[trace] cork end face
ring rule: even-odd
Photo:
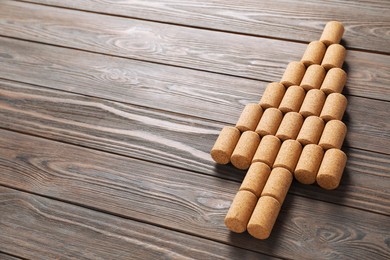
[[[334,42],[330,40],[326,39],[320,39],[320,40],[324,45],[329,46],[335,43],[339,43],[338,42]]]
[[[238,125],[238,123],[235,127],[242,133],[246,131],[251,131],[254,129],[251,129],[244,125]]]
[[[228,164],[230,161],[230,156],[224,151],[217,149],[212,149],[210,153],[212,158],[216,163],[221,164]]]
[[[333,175],[327,174],[320,174],[322,175],[318,175],[316,179],[318,185],[323,188],[327,190],[333,190],[337,188],[339,186],[340,180]]]
[[[314,184],[316,180],[316,176],[314,175],[310,172],[306,170],[297,170],[294,172],[294,176],[297,181],[303,184],[310,185],[310,184]]]
[[[317,64],[311,60],[307,60],[303,59],[300,61],[306,66],[304,67],[308,67],[312,65]]]
[[[320,118],[322,119],[326,122],[333,120],[338,120],[338,118],[336,118],[330,115],[321,115]]]
[[[328,150],[334,148],[339,148],[337,147],[333,147],[335,146],[329,143],[319,143],[318,145],[324,149],[324,150]]]
[[[334,64],[326,63],[324,64],[320,64],[326,69],[324,70],[328,70],[327,71],[333,68],[337,68]]]
[[[289,81],[284,80],[284,81],[279,82],[283,85],[283,86],[288,87],[295,85],[296,85],[295,82]]]
[[[237,233],[242,233],[246,231],[246,223],[244,223],[238,219],[233,217],[226,217],[224,221],[225,226],[231,231]]]
[[[299,111],[300,114],[305,118],[309,117],[310,116],[319,116],[315,114],[310,111]]]
[[[300,87],[301,87],[306,91],[308,91],[314,89],[319,89],[313,86],[314,85],[305,84],[301,84]]]
[[[261,101],[259,104],[261,106],[263,110],[267,110],[266,109],[274,107],[274,105],[270,103],[264,102]]]
[[[336,93],[333,89],[329,88],[327,88],[321,87],[321,90],[327,95],[334,93]]]
[[[314,144],[314,142],[308,139],[302,138],[297,138],[297,141],[303,146],[310,144]]]
[[[233,155],[230,159],[232,164],[237,168],[243,170],[245,170],[249,168],[251,161],[252,160],[248,160],[246,157],[239,155]]]
[[[290,139],[294,139],[296,138],[291,138],[293,137],[285,134],[276,134],[276,137],[280,139],[281,141],[285,141]]]
[[[254,237],[262,240],[267,239],[270,235],[270,230],[258,224],[248,224],[247,229],[249,234]]]
[[[255,132],[261,136],[262,137],[268,135],[272,135],[274,134],[270,132],[265,130],[256,130]]]

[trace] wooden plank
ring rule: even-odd
[[[130,220],[125,219],[73,205],[14,190],[8,188],[0,187],[0,210],[1,214],[0,223],[0,248],[12,254],[29,259],[154,259],[158,258],[173,259],[236,259],[240,257],[251,259],[275,259],[268,256],[201,238]],[[0,259],[17,259],[15,258],[6,258],[0,253]]]
[[[4,1],[0,10],[0,27],[1,35],[103,53],[111,55],[196,69],[267,81],[278,81],[281,77],[288,62],[300,59],[307,45],[297,43],[203,30],[103,15],[25,3],[9,1]],[[390,100],[390,56],[352,51],[348,51],[345,67],[349,75],[348,86],[351,95],[370,97],[378,99]]]
[[[209,152],[220,130],[225,124],[157,111],[103,100],[38,88],[31,86],[12,83],[8,83],[3,80],[0,84],[1,97],[0,106],[2,112],[0,116],[1,126],[10,129],[78,145],[111,152],[144,160],[150,161],[194,171],[212,176],[225,178],[241,182],[244,176],[242,171],[235,170],[230,166],[216,166],[210,157]],[[345,148],[349,157],[347,169],[340,188],[333,192],[322,191],[317,187],[303,185],[297,189],[293,190],[295,194],[312,197],[389,215],[390,209],[390,192],[387,188],[390,184],[390,156]],[[354,119],[348,125],[352,138],[347,143],[363,143],[362,147],[369,147],[369,143],[378,137],[371,138],[367,130],[360,132],[365,135],[354,134]],[[370,126],[369,119],[376,120],[375,116],[364,114],[367,116],[366,124]],[[387,139],[382,139],[382,147],[388,147]],[[357,129],[359,134],[361,123],[357,122]],[[383,127],[384,132],[388,132],[389,127]],[[355,114],[350,114],[350,118],[355,118]],[[355,112],[365,114],[364,110]],[[355,135],[358,139],[354,140]]]
[[[5,39],[1,45],[0,52],[8,50],[9,59],[4,57],[3,68],[0,72],[0,77],[13,78],[42,86],[110,99],[158,109],[162,109],[184,114],[220,121],[231,124],[235,123],[245,103],[258,102],[267,83],[259,83],[255,81],[221,76],[215,77],[214,82],[205,76],[200,77],[191,70],[164,68],[164,66],[156,65],[163,70],[158,70],[152,75],[153,68],[137,63],[128,71],[119,68],[131,67],[132,63],[127,64],[127,60],[119,59],[119,63],[105,59],[95,59],[92,66],[96,66],[96,70],[90,69],[91,59],[74,51],[55,47],[51,47],[45,50],[43,45],[38,45],[36,50],[28,43]],[[390,123],[384,119],[389,117],[390,102],[372,100],[349,96],[349,103],[345,119],[349,127],[347,139],[348,146],[384,153],[390,154]],[[32,60],[38,60],[38,62],[29,62]],[[48,54],[43,57],[42,52]],[[74,61],[71,57],[77,57]],[[216,74],[208,74],[212,77]],[[375,106],[375,110],[369,109]],[[196,78],[195,82],[191,81]]]
[[[329,1],[314,0],[308,1],[279,0],[273,1],[258,1],[246,0],[233,2],[225,0],[219,1],[209,1],[205,0],[189,1],[159,0],[143,1],[123,0],[119,2],[115,0],[100,1],[96,0],[74,0],[70,1],[48,0],[26,0],[32,2],[109,14],[185,25],[262,36],[309,42],[319,37],[326,22],[333,20],[338,20],[344,23],[346,30],[344,37],[347,47],[390,53],[389,42],[390,6],[389,1],[384,0],[376,1],[366,1],[362,0],[350,2],[337,0]]]
[[[12,187],[55,198],[129,218],[145,221],[149,223],[221,242],[242,248],[286,258],[302,258],[311,259],[341,257],[347,252],[350,258],[389,258],[388,246],[390,223],[388,216],[306,198],[300,196],[288,195],[271,237],[265,241],[256,240],[245,234],[233,234],[224,227],[223,219],[240,184],[239,183],[164,166],[73,146],[7,131],[0,130],[0,148],[1,168],[0,183]]]
[[[22,258],[18,258],[14,256],[11,256],[11,255],[0,252],[0,259],[3,260],[19,260]]]
[[[223,118],[233,124],[244,106],[249,102],[258,102],[265,88],[267,83],[258,81],[186,69],[106,56],[16,40],[0,37],[0,61],[2,65],[0,72],[0,77],[82,94],[92,96],[180,113],[217,120]],[[369,97],[380,96],[384,99],[390,99],[390,91],[383,87],[370,85],[377,81],[367,80],[367,85],[361,89],[352,84],[345,88],[344,95],[355,94]],[[214,109],[204,109],[209,107]]]

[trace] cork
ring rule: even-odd
[[[260,105],[258,104],[247,104],[242,112],[240,117],[236,125],[236,128],[240,130],[242,132],[249,131],[254,131],[259,122],[260,119],[262,115],[263,111]]]
[[[319,146],[315,144],[309,144],[304,147],[301,154],[294,172],[295,179],[303,184],[312,184],[316,181],[316,177],[321,163],[324,155],[324,150]]]
[[[302,115],[296,112],[290,112],[286,114],[285,114],[281,122],[276,134],[276,137],[283,141],[289,139],[296,139],[297,136],[303,123],[303,119]]]
[[[316,180],[318,185],[323,188],[329,190],[335,189],[339,186],[342,175],[346,164],[347,158],[346,154],[342,151],[338,149],[331,149],[326,151],[317,175]]]
[[[211,151],[211,156],[214,161],[219,164],[226,164],[230,162],[230,158],[237,143],[240,138],[240,132],[237,128],[229,126],[225,126],[221,131]]]
[[[320,138],[325,125],[324,121],[319,117],[315,116],[308,116],[304,121],[299,133],[297,137],[297,141],[301,143],[303,145],[314,144],[318,144],[318,142]]]
[[[341,68],[343,64],[345,58],[346,52],[346,50],[342,45],[338,44],[331,44],[327,49],[321,64],[326,70],[330,70],[332,68]]]
[[[347,100],[345,96],[339,93],[333,93],[329,95],[328,95],[325,102],[322,110],[320,116],[324,121],[335,120],[341,120],[343,116],[347,106]]]
[[[321,62],[326,51],[326,47],[322,42],[318,41],[314,41],[309,43],[307,47],[301,60],[302,63],[307,67],[314,64],[321,64]]]
[[[291,172],[284,168],[279,167],[272,169],[272,170],[261,194],[261,196],[269,196],[274,198],[277,199],[280,204],[283,204],[283,202],[286,196],[292,182],[293,178],[293,176]]]
[[[331,21],[327,23],[324,29],[320,38],[320,41],[326,45],[327,46],[331,45],[332,44],[338,43],[340,42],[344,32],[344,27],[341,22],[335,21]]]
[[[250,165],[253,157],[259,144],[260,140],[260,138],[258,134],[252,131],[247,131],[243,133],[242,134],[235,148],[231,157],[231,162],[236,168],[244,170],[249,168]]]
[[[325,126],[319,142],[319,146],[326,150],[331,148],[335,148],[340,149],[342,146],[345,137],[347,132],[347,128],[345,124],[341,121],[337,120],[332,120],[328,122],[327,122]]]
[[[347,79],[347,75],[345,71],[339,68],[333,68],[328,71],[322,84],[320,89],[326,94],[328,95],[332,93],[341,93],[343,89]]]
[[[283,113],[292,112],[298,112],[301,106],[305,96],[305,92],[303,88],[299,86],[290,86],[286,91],[286,92],[279,106],[279,111],[280,109]]]
[[[281,208],[281,204],[277,200],[272,197],[264,196],[259,199],[252,215],[249,221],[247,228],[249,234],[258,239],[267,239],[270,235],[277,218],[279,214]]]
[[[277,131],[282,120],[283,116],[282,112],[279,109],[275,108],[269,108],[264,111],[264,112],[262,117],[257,127],[256,128],[256,134],[257,132],[260,136],[271,135],[275,135]]]
[[[272,107],[277,108],[279,105],[285,93],[285,87],[280,83],[274,82],[269,84],[268,84],[261,98],[259,103],[260,105],[263,109],[272,108]]]
[[[282,167],[288,170],[292,173],[294,170],[299,159],[302,150],[302,146],[301,145],[298,141],[294,140],[287,140],[282,143],[282,144],[274,163],[273,168],[280,167]]]
[[[288,87],[294,85],[299,85],[302,79],[306,69],[304,64],[301,62],[299,62],[294,61],[289,63],[282,77],[281,82],[285,87]]]
[[[276,137],[272,135],[267,135],[262,138],[254,156],[252,160],[252,163],[258,162],[262,162],[266,164],[270,167],[272,167],[274,163],[276,157],[279,151],[281,145],[281,141]]]
[[[250,191],[242,190],[237,193],[224,220],[225,226],[230,230],[237,233],[241,233],[246,231],[247,225],[258,200],[256,196]]]
[[[308,67],[300,84],[300,85],[304,90],[308,91],[312,89],[320,89],[322,83],[325,77],[326,73],[325,69],[322,66],[315,64]]]
[[[316,89],[312,89],[307,92],[305,98],[299,111],[299,112],[303,117],[316,116],[320,116],[321,111],[323,108],[325,102],[326,96],[321,90]]]
[[[246,190],[251,192],[257,196],[258,197],[260,197],[262,191],[266,183],[271,171],[270,167],[264,163],[260,162],[254,162],[256,163],[252,163],[241,185],[239,190]]]

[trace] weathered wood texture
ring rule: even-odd
[[[19,260],[22,259],[14,256],[11,256],[11,255],[0,252],[0,259],[3,260]],[[0,220],[1,222],[1,218]]]
[[[23,190],[63,200],[136,220],[140,220],[195,235],[228,244],[233,244],[241,248],[274,255],[279,257],[312,259],[325,258],[338,258],[342,257],[354,259],[364,256],[368,258],[389,258],[390,223],[387,216],[329,203],[320,203],[316,200],[293,195],[287,197],[271,238],[265,241],[258,241],[245,234],[231,234],[223,224],[223,219],[234,195],[240,184],[238,183],[156,164],[78,147],[11,132],[0,130],[0,164],[1,170],[0,183]],[[33,207],[21,201],[18,207]],[[92,219],[82,214],[82,218]],[[55,218],[51,221],[61,221]]]
[[[384,0],[347,2],[338,0],[297,2],[292,0],[260,1],[174,1],[90,0],[80,1],[36,0],[18,1],[2,0],[0,7],[0,259],[15,256],[28,259],[155,259],[159,258],[178,259],[263,259],[269,256],[292,259],[390,259],[390,121],[390,62],[389,31],[389,2]],[[349,75],[345,92],[349,102],[345,120],[349,129],[344,148],[349,160],[340,187],[334,191],[323,190],[314,185],[293,184],[270,239],[261,242],[245,234],[233,234],[223,225],[223,219],[245,173],[230,166],[215,166],[208,153],[223,125],[234,124],[245,104],[258,101],[267,83],[279,80],[288,62],[300,59],[308,41],[318,39],[325,22],[336,17],[346,25],[345,44],[349,48],[345,68]]]
[[[6,188],[0,187],[0,248],[9,253],[29,259],[144,259],[234,259],[241,257],[248,259],[275,259],[265,255],[204,239],[130,220],[125,219],[107,214],[30,194]],[[17,259],[15,258],[8,258],[0,253],[0,259]]]
[[[338,0],[328,1],[321,0],[299,1],[288,0],[262,1],[245,0],[241,1],[230,1],[226,0],[218,1],[199,0],[195,1],[159,0],[145,1],[123,0],[119,2],[115,0],[74,0],[70,1],[52,0],[26,0],[32,2],[109,14],[192,26],[270,37],[275,37],[284,39],[309,42],[318,37],[321,33],[326,22],[333,20],[340,20],[345,26],[346,30],[344,39],[348,47],[390,53],[390,48],[389,44],[390,38],[389,26],[390,22],[390,4],[388,0],[368,1],[363,0],[355,1],[342,1]]]
[[[297,43],[203,30],[151,22],[142,21],[97,14],[11,1],[5,1],[0,8],[0,29],[1,35],[102,53],[129,58],[202,70],[267,81],[278,81],[283,73],[288,62],[300,59],[306,47],[306,44]],[[346,67],[349,77],[348,84],[349,94],[379,99],[390,100],[390,56],[352,51],[347,51]]]
[[[214,176],[241,181],[244,173],[229,166],[220,167],[216,169],[210,157],[209,152],[218,133],[224,124],[139,107],[51,90],[0,80],[0,107],[2,111],[0,115],[1,126],[10,129],[74,144],[115,153],[140,159],[164,164]],[[346,148],[349,158],[347,170],[340,189],[335,193],[330,193],[326,195],[316,187],[304,186],[300,189],[295,189],[293,193],[319,198],[326,196],[325,200],[390,215],[390,194],[386,189],[390,184],[390,172],[385,170],[390,168],[390,155],[383,155]],[[380,140],[375,136],[378,131],[359,131],[360,123],[355,131],[354,122],[348,123],[349,130],[347,144],[358,144],[359,148],[370,147],[371,140],[379,141],[377,147],[385,146],[387,139]],[[351,113],[351,119],[356,117],[367,110]],[[349,194],[348,199],[338,200],[340,194]],[[370,118],[377,119],[374,114],[365,114]],[[388,132],[389,126],[383,125],[382,129]],[[354,108],[355,103],[349,106]]]
[[[0,73],[0,77],[12,79],[17,77],[17,80],[81,94],[98,97],[159,109],[220,121],[231,124],[235,123],[245,104],[251,102],[258,102],[264,90],[266,83],[203,72],[194,73],[190,70],[137,62],[116,58],[110,58],[95,54],[86,55],[82,52],[60,48],[28,43],[21,41],[0,38],[0,61],[4,65]],[[345,119],[349,128],[347,139],[348,146],[390,154],[390,122],[382,119],[387,117],[390,106],[390,102],[381,101],[349,96],[349,103]],[[375,110],[369,109],[375,106]]]

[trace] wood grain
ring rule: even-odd
[[[234,123],[242,109],[248,102],[258,102],[265,88],[268,83],[252,80],[156,64],[106,56],[39,44],[4,38],[0,37],[0,61],[2,65],[0,72],[0,77],[7,78],[57,89],[133,104],[216,120],[227,119],[230,123]],[[369,78],[360,90],[352,80],[353,85],[348,85],[343,93],[371,97],[379,96],[383,99],[390,99],[390,88],[383,86],[376,80]]]
[[[22,258],[18,258],[14,256],[11,256],[11,255],[0,252],[0,259],[3,260],[19,260]]]
[[[309,42],[319,37],[326,22],[333,20],[338,20],[344,23],[346,31],[344,37],[347,47],[390,53],[389,42],[389,29],[390,19],[388,13],[390,13],[390,2],[385,0],[377,1],[366,1],[362,0],[350,2],[337,0],[329,1],[316,0],[306,1],[280,0],[272,1],[257,1],[247,0],[234,2],[225,0],[219,1],[208,1],[204,0],[190,1],[162,0],[142,1],[124,0],[120,1],[112,0],[74,0],[70,1],[48,0],[26,0],[32,2],[109,14],[185,25],[262,36]]]
[[[241,182],[244,176],[243,172],[234,169],[230,166],[216,166],[210,157],[209,152],[220,130],[225,124],[159,111],[124,104],[34,87],[23,84],[11,83],[0,79],[0,108],[2,112],[0,116],[1,127],[74,144],[115,153],[140,159],[181,168],[216,177],[220,177]],[[348,164],[340,189],[329,193],[313,186],[302,186],[298,189],[294,189],[294,193],[319,199],[390,215],[390,193],[386,187],[390,186],[390,156],[361,151],[344,147],[349,157]],[[370,138],[370,132],[365,127],[362,131],[360,120],[355,129],[353,120],[348,124],[349,130],[347,144],[357,144],[361,147],[375,147],[369,144],[378,141],[378,148],[382,141],[383,152],[387,147],[388,139]],[[353,113],[360,114],[366,113],[367,118],[364,122],[370,126],[369,119],[378,120],[375,116],[370,114],[365,110],[349,113],[351,119],[356,117]],[[389,126],[381,126],[388,132]],[[355,104],[350,107],[363,107]],[[363,104],[367,99],[360,99]],[[379,131],[373,131],[373,135]]]
[[[122,57],[195,69],[255,79],[265,81],[278,81],[281,77],[288,62],[300,59],[307,45],[305,44],[232,34],[129,19],[84,12],[11,1],[4,1],[0,10],[0,29],[1,35],[52,44]],[[348,84],[351,95],[356,95],[381,99],[390,100],[390,56],[348,50],[345,67],[349,76]],[[365,93],[355,94],[354,91]]]
[[[119,64],[110,63],[113,68],[107,66],[99,69],[99,71],[88,73],[88,64],[82,65],[83,60],[91,61],[82,55],[77,61],[63,62],[57,65],[53,64],[55,58],[47,59],[30,48],[28,50],[30,56],[25,56],[21,45],[13,49],[20,50],[7,53],[13,57],[2,64],[4,69],[0,72],[0,76],[11,78],[17,75],[23,75],[17,79],[35,84],[39,84],[51,88],[70,91],[86,95],[90,95],[158,109],[169,110],[173,112],[221,121],[228,124],[235,124],[245,104],[258,101],[262,93],[266,85],[251,81],[241,84],[242,88],[237,89],[235,84],[240,82],[233,81],[228,85],[222,85],[213,90],[212,87],[223,82],[228,84],[229,78],[221,82],[219,77],[213,82],[202,78],[197,78],[199,83],[202,79],[208,83],[184,86],[185,90],[178,86],[171,86],[176,83],[167,80],[179,75],[178,80],[197,76],[188,71],[182,71],[181,75],[173,71],[165,70],[161,73],[156,73],[156,77],[162,77],[158,81],[154,80],[151,86],[144,86],[151,81],[138,79],[137,75],[133,76],[140,84],[136,83],[134,87],[130,84],[125,83],[128,79],[115,78],[117,74],[127,74],[123,72],[117,72],[115,68],[120,68]],[[390,154],[390,122],[382,119],[389,117],[390,102],[366,99],[350,96],[345,119],[349,128],[347,138],[347,146],[383,153]],[[62,56],[56,52],[56,60],[69,60],[69,56],[80,57],[69,51]],[[141,72],[141,77],[150,78],[147,68],[140,66],[139,71],[145,68],[145,72]],[[27,62],[34,59],[40,61],[25,63],[19,60],[20,54]],[[12,45],[4,45],[5,49],[13,50]],[[78,72],[79,76],[74,76],[74,71]],[[109,83],[113,77],[113,84]],[[375,110],[369,109],[375,106]],[[46,52],[51,53],[49,48]],[[210,87],[210,82],[214,84]]]
[[[0,183],[12,187],[47,196],[132,219],[146,221],[162,227],[169,228],[210,239],[242,248],[286,258],[324,259],[345,257],[346,251],[351,259],[362,258],[389,258],[389,244],[390,236],[387,231],[390,227],[389,217],[331,203],[320,203],[315,200],[289,194],[287,198],[270,239],[262,242],[245,234],[232,234],[223,226],[223,219],[238,188],[241,183],[230,181],[142,161],[51,141],[7,131],[0,130]]]
[[[166,229],[118,217],[30,194],[6,188],[0,186],[0,210],[1,214],[0,223],[0,249],[27,259],[236,259],[240,257],[251,259],[274,259],[274,258],[261,254]],[[6,258],[0,253],[0,259],[17,259],[15,258]]]

